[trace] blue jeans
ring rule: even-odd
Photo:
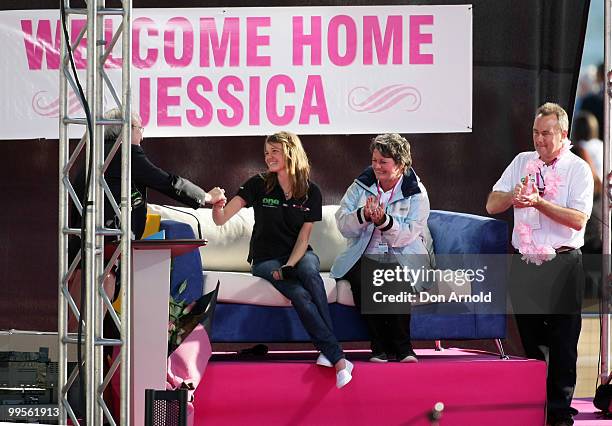
[[[280,292],[291,301],[303,325],[310,337],[315,347],[320,351],[334,364],[344,357],[343,352],[333,332],[332,324],[323,281],[320,275],[320,264],[317,255],[312,251],[307,251],[300,261],[295,266],[298,279],[275,280],[272,275],[272,271],[281,267],[287,261],[288,257],[263,261],[252,265],[251,271],[253,275],[267,280]]]

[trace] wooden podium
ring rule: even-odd
[[[145,389],[163,390],[166,386],[166,377],[169,307],[170,279],[170,271],[171,259],[196,249],[207,244],[207,240],[132,240],[132,278],[131,331],[131,386],[130,395],[131,407],[130,424],[136,426],[144,426],[145,411]]]

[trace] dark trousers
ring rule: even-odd
[[[378,354],[383,352],[398,355],[398,357],[404,356],[412,351],[412,347],[410,339],[410,314],[361,314],[366,324],[371,341],[372,354]],[[346,279],[350,283],[355,305],[361,312],[361,291],[362,285],[367,285],[372,286],[372,282],[366,283],[362,283],[361,264],[359,260],[342,279]]]
[[[576,382],[577,345],[581,327],[581,317],[578,313],[574,315],[515,315],[522,343],[528,358],[546,361],[548,365],[547,376],[547,404],[548,416],[554,418],[565,418],[576,412],[570,408]]]
[[[513,308],[521,339],[527,357],[544,361],[548,363],[547,378],[547,405],[549,419],[566,419],[576,412],[570,407],[576,383],[577,346],[581,327],[581,306],[584,287],[584,276],[580,249],[564,253],[559,253],[554,259],[539,266],[527,264],[516,254],[513,259],[511,274],[511,292]]]
[[[295,266],[297,279],[287,279],[278,281],[274,279],[272,273],[286,263],[287,258],[266,260],[252,265],[252,275],[266,279],[280,292],[292,302],[304,327],[316,348],[324,354],[333,365],[345,356],[342,349],[333,332],[333,327],[324,284],[319,272],[320,268],[319,259],[313,251],[307,251]]]

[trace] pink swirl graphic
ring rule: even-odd
[[[348,103],[350,108],[355,111],[360,112],[376,113],[384,111],[397,105],[399,107],[404,106],[404,110],[410,112],[416,111],[421,106],[421,94],[417,88],[402,84],[396,84],[381,88],[373,93],[371,89],[361,86],[355,87],[349,92],[348,99]]]
[[[31,105],[34,112],[41,116],[49,118],[58,118],[60,106],[59,97],[49,101],[49,98],[46,91],[39,91],[33,96]],[[72,115],[76,112],[83,109],[77,97],[74,93],[71,93],[68,100],[68,114]]]

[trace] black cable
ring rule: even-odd
[[[167,205],[163,205],[163,207],[182,213],[186,214],[191,216],[196,220],[197,224],[198,235],[198,239],[202,240],[202,235],[201,226],[200,222],[196,215]]]
[[[77,365],[79,378],[80,394],[80,400],[81,406],[85,407],[85,394],[84,377],[82,367],[82,351],[83,311],[85,303],[86,281],[86,264],[84,260],[86,235],[87,207],[93,203],[89,199],[89,189],[91,181],[91,172],[93,164],[93,146],[90,145],[87,169],[86,182],[82,199],[81,236],[81,295],[77,337]],[[79,80],[73,57],[70,40],[67,29],[65,0],[60,0],[60,6],[62,27],[64,40],[68,53],[72,72],[74,76],[79,94],[86,117],[87,123],[87,128],[89,137],[87,143],[91,144],[93,137],[93,128],[90,108]],[[88,317],[88,321],[93,320]]]
[[[598,387],[600,378],[604,373],[601,367],[601,350],[603,342],[603,292],[603,288],[600,288],[599,307],[599,341],[598,362],[598,366],[597,370],[598,372],[595,384],[595,393]]]

